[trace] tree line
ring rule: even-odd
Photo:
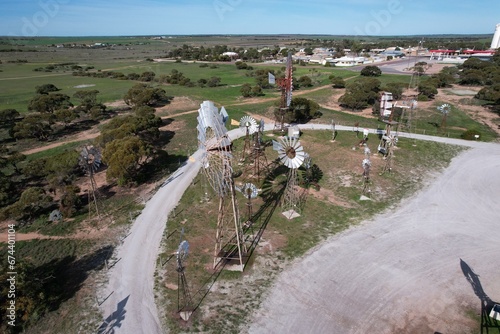
[[[81,189],[74,184],[76,180],[84,176],[85,171],[80,164],[80,149],[70,149],[52,156],[34,159],[3,145],[0,154],[0,219],[10,218],[20,222],[29,223],[55,209],[63,213],[63,217],[70,217],[85,205],[86,198],[81,193]],[[93,143],[102,153],[102,159],[105,165],[107,179],[122,186],[132,185],[136,183],[143,168],[156,163],[155,159],[164,157],[166,153],[161,148],[163,143],[159,129],[163,124],[162,119],[155,115],[155,106],[167,103],[172,99],[163,89],[142,83],[134,86],[125,94],[124,99],[132,111],[124,115],[117,115],[103,125],[100,134]],[[27,138],[43,141],[56,138],[69,132],[61,130],[73,126],[79,131],[78,123],[90,122],[94,125],[104,118],[109,118],[113,113],[98,101],[98,90],[80,90],[72,96],[79,102],[75,107],[71,102],[69,96],[59,93],[59,89],[50,83],[36,88],[36,94],[30,102],[28,108],[31,112],[23,116],[14,109],[0,110],[0,125],[16,140]]]

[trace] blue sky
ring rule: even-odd
[[[37,0],[0,0],[0,35],[17,36],[89,36],[144,35],[223,34],[320,34],[343,35],[412,35],[435,34],[493,34],[496,24],[500,22],[500,0],[483,0],[479,2],[456,0],[313,0],[167,0]]]

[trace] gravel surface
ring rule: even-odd
[[[473,333],[479,330],[467,314],[468,310],[481,311],[481,299],[489,303],[500,302],[500,268],[498,260],[500,236],[500,144],[469,143],[475,147],[463,153],[454,159],[449,167],[423,190],[397,207],[329,239],[297,261],[279,276],[261,307],[254,315],[248,333],[468,333],[472,325]]]

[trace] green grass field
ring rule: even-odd
[[[176,101],[184,96],[197,105],[205,100],[213,100],[217,106],[225,105],[231,119],[238,120],[248,113],[273,118],[273,109],[279,100],[280,92],[276,88],[264,90],[264,96],[248,99],[241,97],[240,88],[245,82],[255,86],[255,80],[247,70],[237,70],[234,63],[217,63],[217,68],[201,67],[197,62],[152,62],[145,59],[163,56],[167,50],[184,44],[201,43],[211,46],[218,44],[236,45],[242,39],[235,36],[218,36],[207,40],[207,36],[176,36],[163,40],[153,40],[143,37],[123,37],[103,38],[99,37],[14,39],[0,45],[0,51],[18,47],[20,52],[0,52],[0,110],[12,108],[26,114],[28,103],[35,94],[35,87],[50,83],[60,88],[60,92],[69,96],[82,89],[99,90],[98,100],[103,103],[122,101],[125,94],[137,81],[77,76],[73,76],[71,70],[49,72],[33,71],[50,65],[72,62],[84,67],[93,66],[92,71],[113,71],[125,74],[153,71],[157,77],[170,74],[173,69],[181,72],[193,82],[215,76],[221,78],[221,86],[212,88],[191,87],[164,84],[160,86]],[[335,143],[331,143],[331,131],[304,132],[301,141],[325,175],[318,184],[327,194],[308,198],[301,217],[291,222],[285,219],[278,211],[274,212],[267,232],[277,237],[281,244],[276,254],[266,255],[269,260],[289,260],[299,256],[328,236],[337,233],[386,208],[421,187],[422,175],[431,170],[437,171],[446,166],[450,159],[459,152],[461,148],[422,141],[415,146],[412,140],[400,139],[395,156],[395,173],[378,175],[383,160],[374,157],[373,184],[376,201],[359,203],[362,152],[351,148],[360,141],[354,132],[341,132]],[[211,216],[217,209],[215,201],[207,202],[203,199],[206,188],[200,174],[187,191],[174,216],[169,219],[169,234],[177,227],[186,226],[186,238],[194,241],[190,265],[197,273],[193,283],[201,283],[206,272],[206,264],[210,262],[212,245],[203,248],[207,239],[213,238],[214,221],[206,222],[206,217]],[[170,138],[163,148],[168,154],[167,166],[154,176],[148,175],[151,185],[175,170],[198,146],[196,135],[197,113],[179,115],[175,113],[198,108],[179,103],[178,110],[164,109],[162,116],[171,115],[166,124],[171,124]],[[442,116],[435,108],[445,101],[438,94],[429,107],[421,108],[413,115],[411,131],[433,135],[458,137],[467,129],[479,130],[483,141],[495,140],[496,134],[484,124],[472,120],[458,105],[453,104],[445,129],[439,129],[435,124],[441,124]],[[80,257],[92,248],[90,240],[67,239],[19,242],[20,256],[31,259],[38,266],[65,256]],[[305,75],[312,78],[313,88],[299,88],[296,94],[325,105],[336,91],[330,86],[329,76],[333,74],[350,81],[358,77],[359,73],[340,68],[295,65],[294,81]],[[114,215],[114,221],[106,217],[103,226],[119,229],[129,223],[130,216],[139,213],[143,205],[138,203],[138,188],[131,187],[102,200],[102,205]],[[88,208],[83,206],[72,220],[64,223],[50,224],[42,217],[19,231],[66,237],[79,231],[88,217]],[[385,125],[374,115],[364,116],[321,107],[322,117],[311,122],[330,124],[332,120],[341,125],[383,129]],[[237,331],[237,325],[244,321],[246,310],[242,309],[235,313],[226,309],[212,326],[196,315],[193,329],[220,331],[228,322],[230,330]],[[269,274],[254,286],[250,285],[243,297],[246,306],[258,307],[258,297],[280,268],[274,265],[269,268]],[[54,156],[68,150],[78,150],[83,143],[79,141],[28,155],[26,162]],[[104,42],[117,45],[106,49],[57,49],[51,44]],[[10,146],[21,151],[47,144],[30,139],[7,142]],[[280,42],[280,37],[261,37],[246,41],[245,47],[258,47]],[[385,74],[378,78],[384,84],[391,82],[408,83],[410,76]],[[73,310],[72,316],[65,319],[64,327],[54,332],[77,332],[68,319],[80,318]],[[251,64],[254,69],[281,69],[283,64]],[[77,298],[72,298],[61,312],[80,307]],[[237,282],[240,278],[239,274],[222,274],[224,280]],[[373,136],[368,143],[374,153],[379,139]],[[333,194],[342,204],[328,202],[328,194]],[[177,296],[175,291],[163,291],[171,301]],[[166,243],[163,255],[171,254],[172,244]],[[275,159],[277,154],[268,148],[268,161]],[[207,303],[216,302],[220,295],[210,295]],[[173,303],[162,310],[174,315]],[[241,213],[247,209],[244,200],[240,198]],[[12,63],[7,61],[16,59],[27,60],[27,63]],[[57,322],[57,313],[50,313],[50,321]],[[283,43],[300,43],[301,39],[290,39]],[[50,323],[44,325],[42,332],[52,330]],[[235,150],[242,147],[242,140],[235,142]],[[275,185],[286,178],[280,174]],[[186,331],[173,323],[174,330]],[[259,198],[255,209],[264,202]],[[235,170],[240,171],[241,167],[235,165]],[[352,180],[350,186],[344,180]],[[266,141],[274,137],[266,136]]]

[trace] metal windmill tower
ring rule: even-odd
[[[414,69],[413,73],[412,74],[408,88],[410,90],[413,88],[417,88],[419,84],[421,73]],[[424,37],[423,39],[419,41],[415,56],[414,66],[414,68],[419,61],[419,59],[420,51],[423,50]],[[411,59],[411,57],[408,58]]]
[[[397,102],[394,106],[402,109],[402,111],[396,130],[396,135],[398,135],[402,127],[407,129],[408,132],[411,132],[413,113],[417,108],[418,106],[418,102],[414,99],[408,99],[399,103]]]
[[[332,136],[331,142],[334,142],[336,139],[337,135],[336,124],[332,118],[331,122],[331,126]]]
[[[264,129],[264,122],[265,121],[261,120],[258,127],[258,131],[253,134],[254,138],[253,145],[251,153],[251,162],[249,167],[253,167],[252,176],[257,178],[257,182],[260,182],[260,178],[262,171],[267,171],[268,167],[268,162],[265,153],[265,146],[262,141],[262,137]]]
[[[243,116],[240,121],[240,123],[239,127],[245,131],[245,140],[241,159],[243,162],[248,154],[249,156],[252,152],[251,145],[251,135],[252,135],[259,131],[259,129],[256,120],[250,116]]]
[[[300,142],[297,138],[283,137],[277,141],[273,141],[273,149],[278,152],[278,156],[282,164],[289,168],[282,206],[285,214],[290,220],[294,214],[298,214],[295,210],[297,209],[300,198],[300,194],[298,184],[297,170],[303,163],[306,157],[306,155]]]
[[[388,152],[389,145],[388,140],[391,135],[397,143],[397,137],[392,135],[391,133],[392,129],[393,126],[398,125],[398,122],[392,120],[392,117],[394,113],[391,113],[389,120],[383,120],[382,122],[386,124],[385,135],[383,135],[380,141],[377,149],[379,153],[380,153],[385,157],[387,156]]]
[[[275,120],[274,130],[283,134],[285,130],[284,119],[286,113],[289,109],[292,100],[293,80],[293,71],[292,56],[291,52],[288,52],[287,60],[286,64],[285,77],[277,79],[277,86],[280,88],[281,92],[280,104],[278,112],[276,113]]]
[[[385,162],[386,162],[383,168],[382,173],[382,174],[386,172],[386,171],[390,172],[392,171],[392,167],[393,149],[396,145],[397,141],[397,137],[393,135],[389,134],[390,135],[384,135],[381,139],[385,141],[386,153],[384,156]]]
[[[204,172],[207,177],[210,184],[219,198],[219,203],[214,254],[214,268],[224,261],[230,265],[225,268],[233,269],[232,264],[236,263],[234,269],[243,271],[244,265],[243,258],[246,254],[247,248],[243,240],[243,235],[235,193],[232,164],[231,141],[227,135],[227,130],[224,125],[222,117],[214,103],[210,101],[204,101],[200,106],[197,126],[199,147],[203,153],[202,163]]]
[[[89,177],[90,188],[88,191],[89,219],[91,216],[91,211],[92,205],[94,206],[97,216],[100,216],[99,211],[96,194],[97,190],[97,185],[95,180],[94,175],[96,171],[100,166],[102,161],[100,151],[96,147],[92,146],[84,146],[80,153],[79,163]]]
[[[370,188],[370,172],[371,164],[370,157],[371,151],[366,145],[364,151],[365,157],[362,162],[363,174],[363,191],[362,193],[364,194],[371,191]]]
[[[185,274],[185,267],[184,263],[188,255],[189,251],[189,243],[184,239],[179,245],[176,254],[176,261],[178,276],[178,312],[183,320],[186,321],[189,319],[193,312],[193,306],[192,299],[187,281]]]
[[[252,183],[245,183],[241,188],[237,188],[245,197],[247,201],[246,203],[247,207],[247,220],[244,227],[249,228],[253,223],[252,219],[253,213],[253,207],[252,200],[258,197],[258,190],[256,186]]]
[[[446,123],[448,115],[451,110],[451,106],[449,104],[445,103],[438,107],[437,108],[442,114],[443,115],[441,123],[440,128],[442,131],[445,131],[446,127]]]

